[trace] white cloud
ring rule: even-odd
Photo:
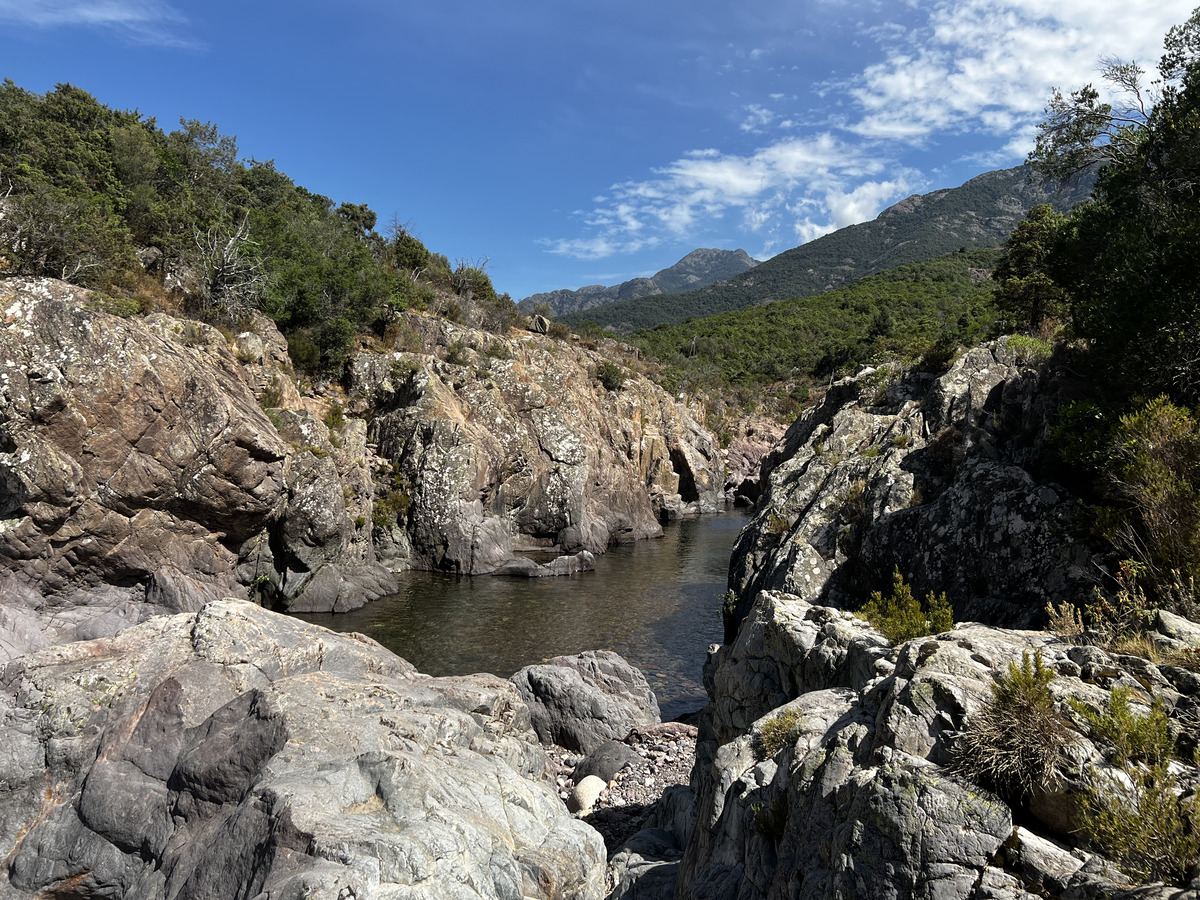
[[[914,27],[882,26],[873,33],[885,49],[885,61],[868,67],[845,85],[863,115],[847,129],[863,137],[920,144],[940,132],[970,130],[1003,137],[1028,129],[1041,118],[1051,86],[1074,87],[1097,80],[1096,67],[1099,57],[1113,55],[1153,64],[1161,53],[1161,40],[1170,26],[1187,18],[1190,4],[1172,0],[1155,4],[1130,4],[1122,0],[1062,0],[1051,7],[1042,0],[940,0],[928,7],[928,18]]]
[[[544,240],[538,242],[548,253],[584,260],[596,260],[626,253],[635,253],[643,249],[655,246],[660,242],[658,238],[650,238],[646,240],[634,240],[622,239],[616,233],[587,238]]]
[[[801,139],[791,138],[774,142],[748,155],[724,154],[712,149],[694,151],[655,171],[652,179],[614,184],[605,194],[610,200],[581,215],[584,225],[594,232],[590,237],[542,242],[549,252],[590,260],[652,246],[663,239],[684,239],[731,212],[738,212],[743,231],[763,235],[768,247],[780,240],[779,234],[818,235],[874,216],[882,206],[910,193],[920,177],[910,170],[893,171],[889,178],[878,178],[888,167],[886,161],[859,147],[847,145],[826,132]]]
[[[175,47],[194,47],[199,45],[181,35],[187,22],[186,18],[171,6],[159,0],[38,0],[0,0],[0,22],[37,28],[82,27],[111,31],[132,42]]]
[[[1192,0],[1161,0],[1154,4],[1112,0],[906,0],[899,4],[875,4],[870,15],[835,2],[826,6],[857,18],[843,18],[839,26],[874,46],[874,62],[849,75],[829,76],[813,82],[807,96],[820,98],[811,109],[800,106],[800,93],[779,79],[792,79],[788,63],[811,48],[799,45],[785,51],[781,42],[754,40],[750,58],[766,47],[776,59],[771,80],[752,93],[742,81],[730,92],[737,106],[736,128],[712,139],[716,146],[684,153],[646,177],[615,184],[580,219],[588,234],[580,239],[545,242],[552,252],[596,258],[647,246],[650,240],[700,243],[709,223],[728,217],[742,233],[760,238],[765,252],[779,244],[812,240],[837,228],[870,219],[891,202],[928,187],[931,179],[916,168],[943,173],[955,162],[993,168],[1019,163],[1030,149],[1052,87],[1070,89],[1098,81],[1097,64],[1105,56],[1135,59],[1151,70],[1161,54],[1163,36],[1172,25],[1187,20]],[[743,146],[749,135],[759,146],[733,153],[728,146]],[[744,59],[734,45],[725,49]]]
[[[745,107],[746,116],[739,128],[745,132],[760,133],[777,118],[776,114],[766,108],[756,104]]]

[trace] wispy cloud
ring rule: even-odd
[[[824,80],[810,87],[818,106],[791,109],[798,97],[771,84],[757,98],[739,90],[733,128],[721,140],[733,145],[751,135],[761,146],[749,152],[732,153],[721,149],[694,150],[638,179],[616,184],[576,219],[587,231],[588,237],[544,242],[551,252],[594,259],[653,246],[655,241],[696,242],[713,220],[730,220],[741,233],[762,240],[762,256],[776,246],[811,240],[835,229],[873,218],[881,209],[931,182],[910,160],[928,158],[930,172],[947,163],[946,147],[962,142],[960,161],[990,168],[1019,163],[1030,148],[1052,86],[1072,88],[1097,80],[1096,65],[1105,55],[1137,59],[1150,69],[1161,53],[1162,37],[1172,24],[1187,20],[1190,0],[1163,0],[1155,4],[1130,4],[1125,0],[1022,0],[908,0],[903,4],[879,5],[871,25],[857,21],[847,27],[876,46],[876,62],[852,74]],[[789,69],[785,50],[773,47],[781,73]]]
[[[863,115],[847,128],[864,137],[918,144],[942,132],[971,131],[1002,137],[1029,130],[1041,117],[1050,86],[1074,87],[1095,80],[1097,59],[1112,54],[1154,63],[1160,54],[1162,37],[1170,26],[1188,16],[1187,4],[1176,1],[1154,4],[1154,8],[1114,0],[1062,0],[1051,7],[1040,0],[957,0],[933,3],[925,20],[907,28],[891,24],[874,32],[885,51],[885,60],[864,70],[844,85]]]
[[[69,27],[97,29],[114,33],[129,42],[179,48],[197,48],[202,45],[184,35],[187,19],[173,7],[158,0],[51,0],[0,0],[0,23],[43,29]]]
[[[758,236],[768,248],[784,240],[806,239],[873,216],[880,205],[906,195],[919,185],[917,173],[902,168],[881,179],[886,163],[871,153],[824,133],[805,138],[779,140],[748,155],[725,154],[711,149],[693,151],[654,172],[651,179],[613,184],[594,209],[575,214],[594,233],[591,237],[542,242],[550,252],[587,260],[652,247],[663,240],[683,238],[729,213],[738,213],[740,230]]]

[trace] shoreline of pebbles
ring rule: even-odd
[[[623,741],[608,741],[589,754],[583,755],[555,745],[545,747],[560,795],[574,815],[595,828],[602,835],[610,859],[623,843],[643,828],[654,806],[668,786],[688,784],[695,757],[697,730],[695,726],[677,722],[635,728]]]

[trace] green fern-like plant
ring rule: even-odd
[[[886,598],[879,592],[873,592],[870,601],[860,610],[859,615],[880,631],[891,644],[899,644],[917,637],[929,636],[951,630],[954,624],[952,608],[945,592],[937,595],[931,592],[926,597],[924,607],[914,596],[910,586],[905,582],[897,567],[893,575],[893,586],[891,594]]]

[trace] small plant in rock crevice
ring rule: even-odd
[[[762,724],[754,738],[754,750],[756,758],[761,761],[772,758],[778,753],[795,742],[799,736],[799,730],[803,715],[796,709],[785,709]]]
[[[768,803],[759,802],[751,804],[750,809],[753,816],[753,822],[756,833],[776,844],[782,837],[786,828],[788,810],[786,793],[779,793]]]
[[[1044,664],[1040,649],[1032,657],[1027,650],[1023,653],[1021,665],[1010,662],[1007,674],[997,676],[992,686],[992,699],[980,710],[971,716],[955,744],[955,767],[966,776],[992,789],[1013,803],[1024,802],[1035,792],[1049,786],[1055,777],[1056,766],[1064,759],[1065,749],[1074,742],[1073,734],[1056,708],[1049,686],[1056,673]]]
[[[870,601],[857,613],[882,633],[890,643],[897,645],[914,638],[934,635],[951,630],[954,624],[951,606],[945,593],[936,596],[933,592],[928,593],[923,606],[912,594],[911,586],[906,584],[897,567],[893,575],[893,586],[891,594],[886,598],[878,591],[872,593]]]

